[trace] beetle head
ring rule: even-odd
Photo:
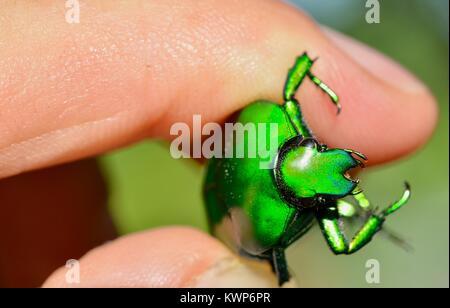
[[[275,170],[275,177],[277,185],[282,194],[283,198],[293,205],[301,207],[308,207],[313,206],[331,199],[336,199],[341,198],[351,193],[355,188],[359,181],[351,179],[347,172],[351,169],[364,164],[360,159],[365,160],[365,156],[355,151],[344,149],[329,149],[324,145],[319,144],[315,139],[311,138],[294,137],[284,144],[278,155]]]

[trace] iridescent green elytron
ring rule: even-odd
[[[347,149],[330,149],[316,140],[302,117],[300,106],[294,95],[306,76],[331,98],[340,113],[340,107],[338,97],[334,92],[310,71],[314,61],[305,53],[298,57],[293,68],[289,70],[284,90],[284,101],[283,105],[268,101],[260,100],[249,105],[239,113],[236,122],[243,124],[274,123],[278,124],[277,147],[270,155],[273,160],[273,168],[267,169],[260,168],[261,158],[213,158],[209,162],[205,184],[205,196],[211,231],[219,233],[225,241],[234,245],[242,254],[269,260],[278,278],[280,285],[289,280],[289,276],[284,251],[288,246],[303,235],[317,221],[330,248],[336,254],[351,254],[366,245],[381,228],[386,217],[406,204],[410,196],[409,184],[405,183],[406,188],[402,197],[384,210],[379,211],[373,207],[358,186],[358,181],[350,178],[346,173],[351,169],[362,165],[367,158],[359,152]],[[342,220],[356,215],[364,218],[363,224],[350,241],[344,234]],[[256,147],[261,136],[259,131],[254,139],[246,135],[232,146]],[[356,206],[342,198],[352,196]]]

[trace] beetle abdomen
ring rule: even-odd
[[[267,126],[265,130],[256,129],[256,136],[244,134],[242,138],[238,138],[231,144],[235,149],[241,147],[247,150],[256,148],[257,157],[249,157],[249,151],[241,158],[236,157],[228,158],[214,158],[209,161],[205,185],[205,196],[210,224],[213,229],[221,224],[230,223],[227,229],[228,237],[233,239],[239,247],[252,254],[257,255],[271,248],[279,243],[285,233],[287,227],[294,217],[296,209],[288,205],[282,200],[275,184],[273,169],[269,168],[267,162],[273,167],[273,161],[284,142],[297,135],[282,107],[275,103],[264,101],[258,101],[243,109],[235,122],[243,125],[250,124],[261,128],[261,124]],[[258,140],[265,136],[261,134],[266,134],[266,146],[267,154],[264,158],[259,155]],[[277,125],[277,131],[271,131],[270,123]],[[275,145],[270,146],[269,142],[275,143]]]

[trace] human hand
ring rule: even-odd
[[[437,113],[433,98],[422,84],[396,64],[367,47],[332,31],[321,29],[307,17],[290,6],[274,1],[206,1],[134,1],[107,3],[103,1],[82,2],[80,24],[68,24],[64,18],[64,6],[55,1],[32,5],[24,1],[6,3],[0,17],[0,107],[1,113],[0,178],[83,159],[146,138],[170,138],[169,129],[174,122],[190,122],[193,114],[201,114],[205,121],[221,122],[228,116],[255,99],[262,98],[279,101],[286,72],[297,55],[307,50],[312,57],[320,56],[321,60],[315,64],[314,71],[339,94],[344,109],[338,118],[333,108],[312,84],[305,84],[298,96],[308,122],[320,140],[331,146],[354,148],[366,154],[372,164],[387,162],[413,151],[425,142],[433,130]],[[249,270],[215,239],[191,229],[166,228],[121,238],[96,249],[81,260],[83,286],[142,286],[245,285],[249,286],[270,285],[275,280]],[[111,225],[97,222],[104,217],[98,207],[82,206],[66,233],[77,234],[85,227],[87,217],[96,217],[88,221],[98,239],[112,237]],[[65,284],[63,268],[47,279],[46,286],[61,286]],[[18,176],[15,183],[17,191],[28,192],[25,187],[34,186],[39,177],[23,183]],[[221,271],[217,271],[216,264],[225,264]],[[89,194],[93,203],[95,192]],[[15,221],[4,213],[2,217]],[[86,163],[78,163],[77,170]]]

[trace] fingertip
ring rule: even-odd
[[[267,263],[244,261],[232,254],[228,249],[215,239],[195,229],[187,227],[166,227],[125,236],[97,248],[85,255],[79,262],[79,283],[71,283],[65,278],[70,269],[62,267],[50,276],[43,286],[48,288],[61,287],[240,287],[277,286],[276,280]]]
[[[63,267],[50,276],[44,284],[44,287],[171,287],[182,287],[191,283],[192,277],[196,277],[219,259],[229,256],[230,252],[221,244],[198,230],[186,227],[167,227],[146,231],[124,236],[114,241],[105,244],[91,251],[79,260],[80,272],[80,284],[68,284],[65,278],[67,268]]]

